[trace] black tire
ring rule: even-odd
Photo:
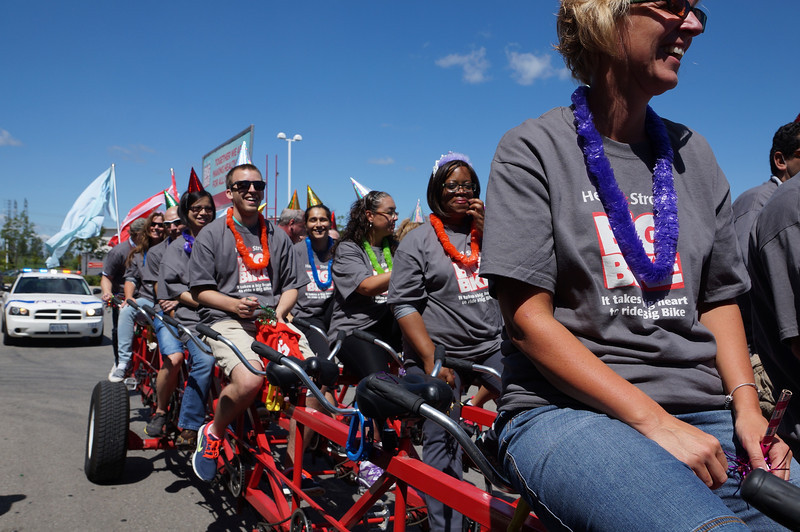
[[[101,333],[99,336],[95,337],[89,337],[87,340],[88,345],[93,346],[98,346],[102,345],[104,339],[104,335],[101,331]]]
[[[94,388],[91,399],[87,430],[84,472],[90,481],[96,483],[105,483],[117,480],[123,475],[127,449],[127,443],[129,428],[129,400],[128,391],[123,382],[115,383],[101,380]]]
[[[2,327],[3,339],[3,345],[10,346],[17,345],[18,339],[11,336],[8,332],[5,319],[4,318]]]
[[[302,508],[298,508],[291,516],[290,527],[291,532],[310,532],[312,529],[312,525]]]

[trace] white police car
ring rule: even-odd
[[[97,345],[102,344],[103,334],[103,303],[90,288],[83,277],[76,274],[60,272],[56,270],[32,270],[24,269],[17,277],[9,290],[2,294],[2,327],[4,344],[8,345],[21,338],[88,338],[91,343]]]

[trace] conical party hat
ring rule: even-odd
[[[338,230],[336,220],[336,218],[335,211],[331,211],[331,229],[339,231]]]
[[[168,190],[164,190],[165,202],[166,208],[177,207],[178,205],[178,201],[170,194]]]
[[[245,164],[252,164],[248,153],[246,142],[247,141],[243,141],[239,154],[237,162],[237,166]]]
[[[313,191],[310,186],[307,186],[307,209],[322,204],[322,202],[319,198]]]
[[[362,199],[366,195],[373,190],[367,187],[366,187],[359,183],[351,177],[350,178],[352,183],[356,194],[358,199]]]
[[[292,198],[287,207],[287,209],[300,210],[300,206],[297,191],[296,189],[293,194]]]
[[[418,199],[412,216],[411,221],[415,223],[424,223],[424,218],[422,212],[420,203],[420,199]]]
[[[192,166],[191,170],[188,187],[188,192],[196,192],[203,191],[204,189],[193,167]]]

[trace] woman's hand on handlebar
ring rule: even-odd
[[[766,455],[769,459],[769,465],[766,463],[761,445],[768,423],[759,410],[743,412],[736,411],[736,415],[734,428],[737,436],[747,454],[750,466],[754,469],[764,469],[784,480],[789,480],[790,473],[789,468],[792,455],[791,451],[786,443],[776,436],[769,447]]]
[[[727,480],[727,460],[719,442],[714,436],[708,434],[693,426],[667,414],[642,434],[654,441],[680,461],[690,467],[697,477],[713,490],[719,487]]]

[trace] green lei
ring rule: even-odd
[[[375,270],[379,274],[385,273],[385,271],[379,263],[372,247],[367,240],[363,240],[363,246]],[[392,268],[392,258],[390,250],[388,238],[384,238],[382,241],[382,250],[386,263],[388,271],[391,272]]]

